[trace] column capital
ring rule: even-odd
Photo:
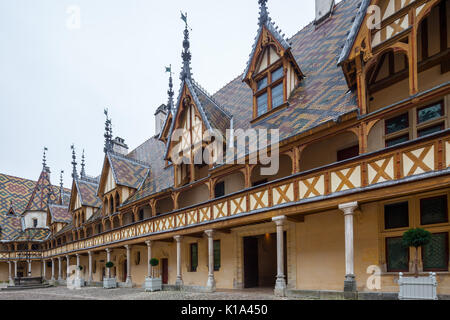
[[[93,253],[92,251],[88,251],[88,256],[91,257],[92,257]]]
[[[278,226],[283,226],[287,219],[287,217],[285,216],[280,216],[272,218],[272,221]]]
[[[125,250],[130,250],[131,249],[131,245],[125,245],[123,246],[127,249]]]
[[[212,238],[216,232],[217,231],[210,229],[212,230],[205,230],[204,233],[210,238]]]
[[[145,241],[145,242],[147,246],[147,247],[151,247],[153,245],[153,241],[151,240],[147,240],[149,241]]]
[[[173,237],[176,242],[182,242],[180,241],[184,238],[182,236],[178,235],[179,236],[175,236]]]
[[[69,260],[70,258],[70,256],[69,255],[64,256],[67,257],[65,258]]]
[[[358,202],[350,202],[352,203],[348,203],[339,205],[339,210],[343,211],[344,213],[344,215],[354,215],[355,210],[358,208]]]
[[[112,249],[108,248],[107,248],[104,250],[108,253],[111,253]]]

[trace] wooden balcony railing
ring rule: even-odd
[[[364,155],[342,162],[300,173],[260,186],[241,191],[230,195],[191,207],[169,213],[85,239],[43,252],[45,257],[57,256],[67,253],[100,247],[110,244],[191,227],[204,223],[213,222],[236,217],[242,214],[274,209],[281,205],[298,203],[315,198],[319,201],[322,197],[351,191],[355,189],[363,190],[367,187],[412,177],[425,173],[444,170],[450,167],[450,129],[438,134],[369,154]]]

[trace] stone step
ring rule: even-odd
[[[48,284],[35,284],[31,285],[9,286],[0,290],[4,291],[15,291],[22,290],[37,289],[53,287],[52,285]]]

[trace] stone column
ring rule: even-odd
[[[8,261],[8,266],[9,270],[8,279],[10,284],[14,283],[13,282],[12,273],[12,265],[11,261]]]
[[[76,273],[77,277],[80,277],[80,274],[81,272],[79,268],[80,268],[80,255],[78,254],[76,254]]]
[[[107,248],[109,249],[106,249],[107,257],[107,261],[105,262],[110,262],[111,260],[111,249]],[[110,268],[106,268],[106,278],[111,278],[111,270]]]
[[[31,272],[32,268],[32,264],[31,266],[32,261],[30,259],[28,262],[28,277],[31,277],[32,275],[32,270]]]
[[[67,264],[66,269],[66,280],[68,280],[70,275],[69,276],[70,270],[70,256],[68,255],[66,255]]]
[[[14,277],[17,278],[17,261],[14,261]]]
[[[284,297],[286,295],[286,277],[284,273],[285,268],[284,261],[284,227],[286,220],[286,216],[280,216],[272,219],[276,225],[277,237],[277,274],[275,287],[274,291],[275,295]]]
[[[150,263],[150,261],[152,258],[152,246],[153,242],[151,241],[146,241],[145,243],[147,244],[148,254],[147,265],[148,263],[148,278],[152,278],[152,267]]]
[[[127,273],[126,286],[128,287],[132,287],[132,283],[131,268],[131,246],[129,245],[125,245],[127,258],[127,263],[126,265],[127,269]]]
[[[214,230],[206,230],[205,233],[207,235],[208,239],[208,278],[206,286],[208,291],[213,292],[215,292],[216,288],[216,284],[214,276]]]
[[[52,257],[51,262],[52,266],[50,267],[52,268],[51,271],[51,281],[55,281],[55,259],[53,258]]]
[[[356,280],[354,272],[354,226],[353,224],[354,212],[358,207],[358,202],[354,202],[350,203],[339,205],[339,209],[344,212],[345,226],[345,253],[346,273],[344,285],[344,292],[356,292],[357,287],[356,284]]]
[[[42,270],[42,276],[43,280],[46,280],[46,262],[44,258],[42,261],[43,265]]]
[[[177,286],[181,286],[183,285],[181,265],[181,246],[182,236],[175,236],[174,238],[176,242],[177,248],[177,276],[175,284]]]
[[[93,282],[93,274],[92,257],[92,252],[90,251],[89,250],[88,255],[89,260],[88,262],[89,272],[88,270],[89,275],[88,276],[88,282],[89,284]]]
[[[63,280],[62,271],[62,257],[58,257],[58,280],[61,281]],[[52,262],[53,264],[53,260],[52,258]],[[54,268],[54,266],[51,267]],[[53,278],[53,275],[52,276]]]

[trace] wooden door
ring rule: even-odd
[[[258,256],[258,238],[250,237],[244,239],[244,287],[249,288],[258,287],[259,283],[259,279]]]
[[[164,284],[168,284],[168,260],[167,258],[163,258],[162,261],[162,283]]]

